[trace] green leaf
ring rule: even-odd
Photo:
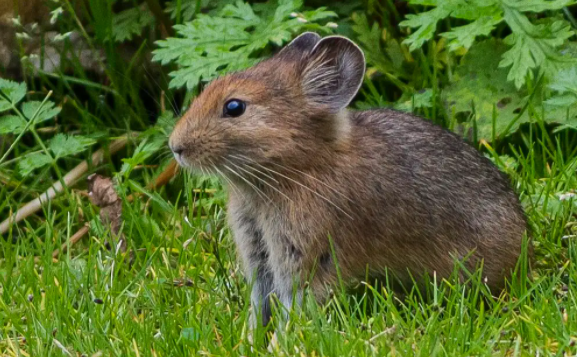
[[[504,55],[498,66],[509,67],[508,80],[514,81],[516,88],[521,88],[537,68],[548,77],[572,61],[574,66],[577,62],[561,54],[561,47],[574,33],[569,23],[560,16],[550,16],[544,17],[533,24],[524,13],[529,12],[539,12],[558,10],[576,2],[572,0],[469,0],[438,1],[410,0],[409,4],[429,6],[435,6],[430,10],[416,15],[410,14],[399,25],[416,29],[404,41],[413,50],[422,47],[424,43],[432,38],[434,34],[439,21],[449,17],[470,21],[468,24],[453,28],[449,31],[440,35],[449,39],[449,50],[454,51],[460,48],[470,49],[479,36],[487,36],[504,20],[510,28],[512,33],[505,39],[505,43],[511,47]]]
[[[0,78],[0,93],[1,91],[0,100],[0,112],[5,111],[9,109],[14,105],[18,103],[26,94],[27,87],[25,83],[19,83],[12,81]]]
[[[112,34],[114,41],[119,42],[130,40],[135,36],[140,36],[144,28],[153,25],[155,20],[153,15],[146,5],[125,10],[113,16],[112,23]]]
[[[494,28],[503,20],[501,16],[484,16],[466,25],[455,27],[450,31],[440,35],[450,40],[449,45],[449,50],[454,51],[463,48],[468,49],[471,47],[478,36],[488,36]]]
[[[574,0],[513,0],[502,0],[503,4],[510,8],[516,9],[517,11],[526,12],[541,12],[549,10],[558,10],[575,3]]]
[[[527,17],[520,12],[511,8],[504,7],[504,19],[511,28],[513,33],[505,39],[505,43],[511,46],[510,50],[503,54],[503,58],[499,65],[501,67],[511,67],[508,75],[508,79],[514,82],[518,89],[525,83],[526,76],[532,74],[531,70],[540,67],[542,71],[550,73],[555,72],[561,63],[571,61],[571,59],[564,57],[559,53],[558,48],[563,45],[564,41],[574,34],[569,25],[566,21],[549,18],[544,19],[543,22],[537,25],[532,24]]]
[[[259,23],[260,19],[254,12],[250,5],[241,1],[237,1],[234,5],[232,4],[228,4],[224,6],[220,13],[222,17],[230,17],[237,18],[254,23]]]
[[[395,109],[410,112],[417,108],[428,108],[432,107],[433,92],[432,89],[424,89],[412,95],[410,99],[406,101],[399,102],[395,104]]]
[[[166,147],[166,137],[155,136],[157,137],[150,137],[140,142],[134,153],[132,157],[123,159],[123,164],[120,173],[125,175],[131,171],[135,167],[143,163],[152,155],[158,152],[161,148]]]
[[[551,98],[545,101],[544,103],[549,106],[554,107],[567,108],[573,105],[577,104],[577,96],[570,94],[566,94],[562,95],[558,95]]]
[[[178,12],[180,11],[180,17],[181,23],[192,21],[195,16],[197,8],[197,0],[174,0],[168,2],[166,6],[166,12],[169,13],[172,20],[176,20],[178,16]],[[235,0],[221,0],[217,1],[211,0],[200,0],[200,5],[198,10],[212,15],[214,11],[219,11],[224,6],[237,1]],[[178,7],[178,1],[180,1],[180,10]]]
[[[172,132],[174,127],[176,123],[176,120],[173,113],[170,111],[164,111],[159,117],[157,121],[156,126],[157,127],[167,136]]]
[[[572,67],[570,68],[562,69],[555,75],[548,87],[558,92],[558,94],[543,102],[550,107],[569,108],[573,106],[577,106],[577,67]]]
[[[93,145],[96,141],[90,138],[85,137],[77,135],[78,136],[71,136],[60,133],[50,140],[48,147],[54,154],[56,159],[62,157],[74,155],[81,152],[85,150],[90,146]]]
[[[174,27],[180,38],[171,38],[155,42],[160,47],[153,52],[153,59],[163,64],[176,63],[180,68],[169,75],[173,78],[169,84],[172,88],[185,86],[189,89],[193,89],[202,81],[208,81],[226,72],[243,69],[257,62],[262,50],[271,44],[279,46],[292,39],[293,35],[307,28],[327,31],[329,29],[313,23],[336,15],[332,12],[321,8],[299,14],[298,19],[292,16],[302,5],[302,1],[292,0],[280,0],[275,4],[261,4],[258,12],[251,6],[240,1],[224,6],[215,17],[200,13],[192,22]]]
[[[26,156],[19,160],[18,164],[18,168],[19,172],[22,176],[26,176],[33,172],[36,169],[42,167],[51,163],[52,162],[51,158],[47,155],[41,152],[37,152]]]
[[[499,4],[501,0],[478,0],[474,1],[462,1],[451,3],[455,7],[451,13],[451,17],[465,20],[474,21],[481,18],[486,17],[499,17],[502,13]]]
[[[443,91],[443,97],[449,113],[462,114],[466,117],[473,114],[472,120],[476,120],[477,138],[491,141],[493,136],[493,117],[495,114],[495,136],[508,135],[516,131],[519,125],[529,121],[528,112],[522,110],[527,100],[527,94],[517,91],[514,85],[507,80],[507,70],[498,66],[501,55],[507,50],[507,46],[501,41],[491,39],[479,43],[475,46],[463,57],[462,62],[457,68],[450,85]],[[468,122],[469,127],[469,131],[473,129],[473,122]]]
[[[403,64],[406,60],[400,45],[395,39],[389,39],[383,46],[381,37],[382,31],[377,22],[370,26],[366,16],[362,14],[353,14],[352,18],[354,23],[352,27],[353,31],[357,34],[357,41],[363,50],[368,65],[383,73],[402,78],[406,76],[406,71],[403,67]]]
[[[569,67],[571,68],[562,69],[555,75],[553,80],[549,87],[550,88],[557,91],[561,93],[571,93],[577,96],[577,67]]]
[[[399,23],[399,26],[418,29],[407,37],[403,42],[408,45],[411,51],[418,49],[427,41],[431,39],[435,33],[437,24],[441,20],[449,16],[451,9],[449,5],[442,5],[445,3],[441,3],[439,6],[429,11],[418,14],[410,14],[406,15],[406,20]]]
[[[23,131],[26,125],[26,123],[21,117],[12,115],[0,117],[0,134],[8,134],[15,133],[17,134]]]
[[[256,63],[256,59],[240,57],[236,52],[224,53],[219,57],[207,57],[205,56],[191,57],[181,61],[182,66],[191,65],[169,73],[172,78],[171,83],[171,87],[181,87],[186,85],[187,88],[194,88],[201,80],[208,81],[215,79],[222,72],[221,68],[226,67],[227,71],[232,71],[244,69]]]
[[[22,112],[28,120],[32,120],[36,114],[35,123],[39,123],[50,119],[60,113],[61,109],[60,107],[54,107],[54,103],[47,101],[42,106],[42,102],[36,101],[25,102],[22,106]]]

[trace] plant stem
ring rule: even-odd
[[[38,211],[44,204],[53,198],[64,189],[64,186],[72,186],[81,176],[87,172],[88,168],[88,162],[85,160],[78,165],[62,178],[64,180],[55,182],[51,187],[37,198],[29,202],[0,224],[0,234],[7,232],[11,225],[17,223]],[[110,155],[120,150],[128,143],[128,137],[123,137],[112,142],[109,147]],[[104,160],[104,149],[102,148],[92,155],[92,164],[97,165]]]
[[[26,132],[34,123],[37,117],[40,110],[48,99],[52,94],[52,91],[50,91],[45,98],[34,114],[32,118],[28,121],[26,119],[23,115],[17,108],[15,104],[8,98],[4,96],[0,91],[0,93],[6,100],[10,102],[12,107],[22,120],[27,121],[26,125],[21,132],[16,138],[5,154],[0,159],[0,163],[1,165],[14,148],[21,138]]]
[[[151,12],[152,12],[159,23],[161,32],[163,37],[165,38],[174,36],[174,32],[170,22],[163,11],[162,7],[159,4],[157,0],[146,0],[146,2]]]

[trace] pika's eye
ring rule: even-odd
[[[246,103],[240,100],[236,99],[232,99],[228,101],[227,101],[224,106],[223,115],[226,117],[238,117],[242,115],[245,111],[246,107]]]

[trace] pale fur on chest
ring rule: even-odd
[[[300,285],[310,279],[310,275],[315,269],[315,281],[329,282],[334,274],[333,268],[314,269],[320,264],[326,266],[331,257],[330,238],[331,233],[327,229],[327,221],[319,221],[321,216],[317,212],[313,212],[302,209],[302,205],[297,205],[289,200],[281,201],[276,201],[274,205],[251,193],[239,195],[231,192],[229,200],[228,217],[233,236],[247,276],[254,275],[257,269],[269,271],[272,275],[274,285],[273,290],[284,303],[291,299],[285,294],[291,294],[295,284]]]

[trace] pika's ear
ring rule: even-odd
[[[321,39],[319,35],[313,32],[305,32],[297,37],[287,45],[280,50],[276,55],[276,56],[289,59],[295,60],[299,60],[311,51],[314,47]]]
[[[323,105],[330,111],[335,113],[346,107],[356,95],[363,81],[365,70],[365,58],[361,49],[349,39],[339,36],[331,36],[324,38],[317,43],[308,57],[303,64],[302,77],[302,88],[307,98],[313,103]]]

